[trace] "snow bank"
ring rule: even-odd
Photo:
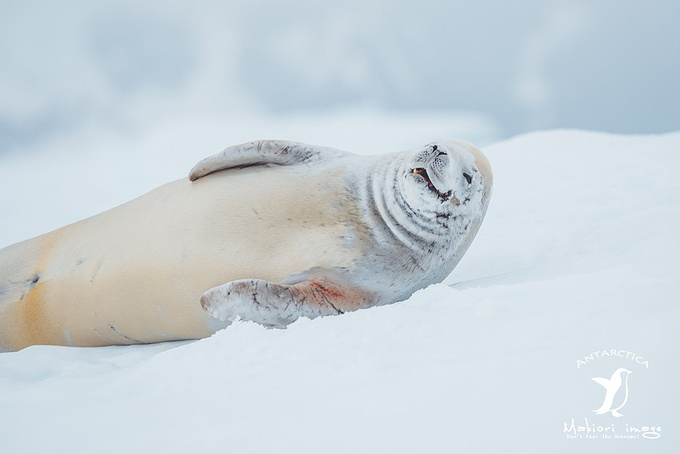
[[[467,255],[446,282],[418,292],[406,302],[330,318],[298,321],[286,330],[269,330],[243,322],[197,342],[88,349],[37,346],[0,355],[0,442],[1,452],[198,452],[216,450],[227,452],[592,452],[677,452],[679,362],[675,356],[678,343],[680,226],[680,133],[657,136],[619,136],[579,131],[544,131],[521,136],[485,148],[495,173],[495,190],[486,220]],[[629,396],[620,418],[592,413],[602,402],[604,391],[591,377],[609,377],[618,366],[633,371],[628,381]],[[28,171],[20,157],[7,157],[1,165],[4,176]],[[141,178],[131,161],[116,172],[116,178]],[[189,168],[191,159],[169,157]]]

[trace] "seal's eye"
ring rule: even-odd
[[[464,178],[465,178],[469,185],[470,184],[472,183],[472,176],[467,173],[463,173]]]

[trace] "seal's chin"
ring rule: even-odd
[[[432,192],[441,200],[445,202],[451,198],[452,191],[448,191],[443,193],[436,188],[429,176],[425,168],[414,168],[411,173],[421,176],[424,180],[427,185],[428,189]]]

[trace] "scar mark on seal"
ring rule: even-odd
[[[103,263],[100,261],[97,265],[93,272],[93,273],[89,281],[91,283],[93,283],[99,272],[101,268]]]
[[[36,287],[40,279],[40,275],[41,274],[37,273],[32,278],[25,282],[29,291],[33,289]],[[24,291],[21,296],[20,295],[19,301],[23,301],[26,296],[28,292],[28,291]]]
[[[345,295],[341,292],[336,290],[331,289],[316,281],[312,281],[311,284],[314,288],[318,289],[325,293],[325,294],[336,298],[340,298],[344,296]]]
[[[40,275],[41,274],[37,273],[28,281],[28,287],[31,289],[35,288],[40,279]]]
[[[111,330],[121,337],[131,342],[140,344],[144,342],[142,342],[137,340],[121,333],[111,324],[109,323],[108,325]]]
[[[311,286],[315,289],[320,292],[322,299],[323,297],[324,302],[331,306],[338,314],[343,314],[344,311],[335,306],[329,297],[338,298],[342,298],[346,296],[343,293],[337,290],[328,287],[324,285],[317,281],[312,281]]]

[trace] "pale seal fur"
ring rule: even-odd
[[[284,141],[259,141],[233,146],[196,164],[188,179],[171,182],[121,206],[47,234],[0,250],[0,349],[17,350],[33,344],[88,346],[145,343],[206,337],[237,319],[251,320],[267,326],[285,326],[302,316],[311,318],[400,301],[421,288],[444,279],[461,259],[481,224],[491,194],[492,176],[488,161],[478,149],[462,140],[443,140],[412,151],[367,157],[331,149]]]

